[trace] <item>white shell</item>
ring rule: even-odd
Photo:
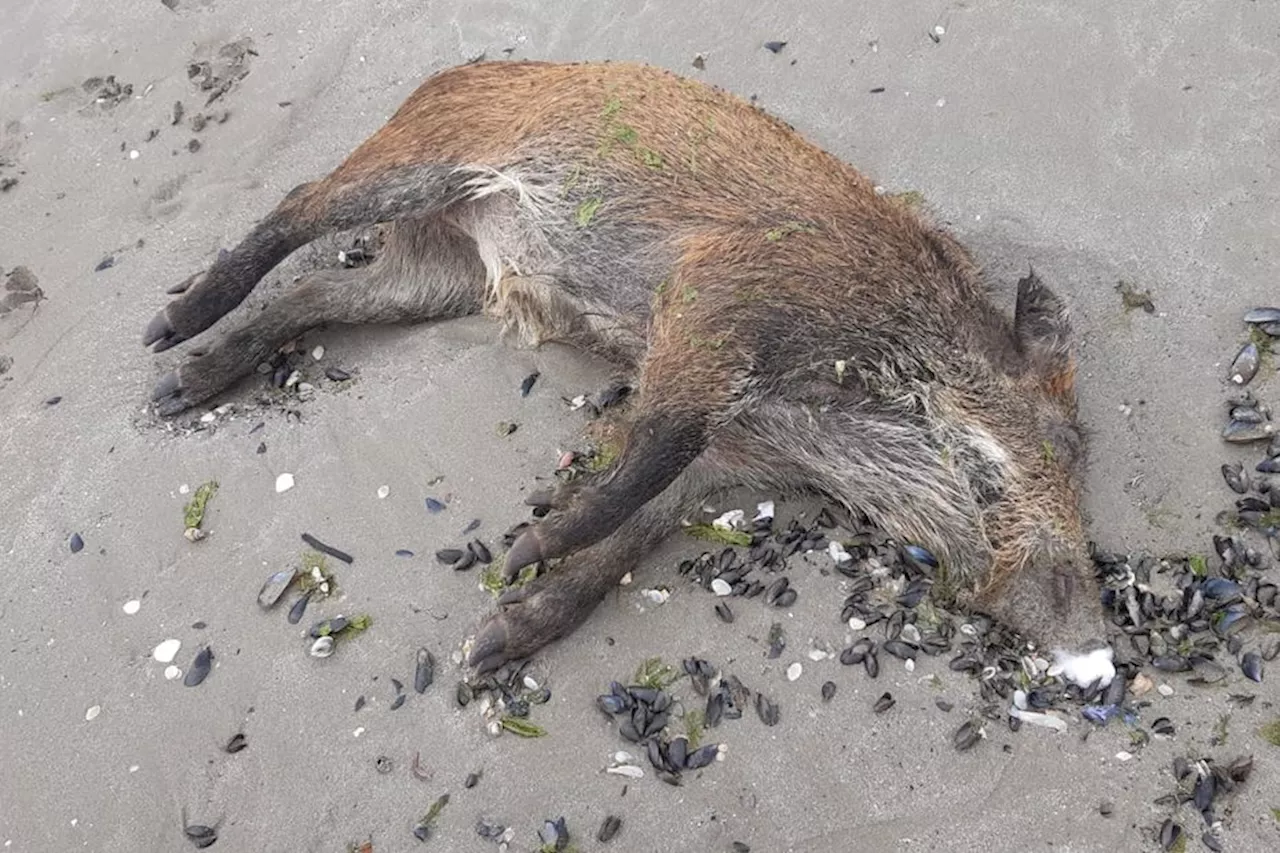
[[[167,664],[172,662],[175,658],[181,646],[181,641],[177,639],[167,639],[157,645],[153,651],[153,658],[158,662]]]
[[[87,709],[85,716],[85,721],[91,721],[99,715],[101,711],[101,705],[94,705]]]
[[[317,345],[312,351],[311,355],[314,360],[318,361],[322,359],[325,353],[325,348],[321,345]]]
[[[388,496],[390,492],[390,488],[386,485],[381,485],[377,490],[377,497],[380,499],[384,499]]]
[[[658,605],[664,604],[670,596],[669,590],[664,589],[646,589],[642,591],[642,595],[651,602]]]
[[[126,615],[133,615],[139,612],[141,604],[141,601],[135,599],[126,602],[122,607],[123,611]]]
[[[170,665],[165,669],[163,674],[166,680],[173,680],[182,676],[182,670],[178,667],[174,665]]]
[[[867,623],[863,620],[857,617],[851,617],[848,621],[848,627],[854,631],[862,631],[867,627]]]
[[[710,584],[712,592],[716,595],[721,597],[731,595],[733,590],[731,585],[726,581],[720,578],[714,578]]]
[[[798,662],[794,662],[789,665],[786,671],[786,675],[789,681],[796,681],[801,675],[803,671],[802,663]]]
[[[276,493],[283,493],[294,487],[295,483],[294,476],[290,473],[281,473],[276,479],[275,487]]]
[[[643,777],[644,773],[641,767],[634,765],[623,765],[609,768],[605,772],[612,774],[634,779],[638,779]]]
[[[316,639],[310,648],[309,652],[312,657],[319,658],[326,658],[332,655],[334,648],[334,641],[332,636],[323,636]]]

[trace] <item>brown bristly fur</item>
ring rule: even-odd
[[[484,669],[530,652],[579,625],[610,587],[708,495],[732,485],[820,495],[938,553],[966,600],[999,614],[1038,639],[1075,645],[1101,634],[1101,611],[1081,533],[1077,474],[1083,451],[1074,398],[1075,371],[1066,307],[1031,273],[1019,283],[1014,322],[993,307],[976,265],[960,243],[911,207],[877,195],[868,179],[744,100],[660,70],[633,64],[474,63],[427,79],[385,125],[324,179],[301,186],[152,320],[143,338],[160,351],[199,334],[237,306],[266,273],[293,251],[326,232],[386,222],[384,251],[367,269],[313,272],[204,355],[190,357],[155,389],[162,414],[175,414],[221,391],[293,337],[321,323],[420,322],[488,310],[529,343],[563,341],[610,357],[638,380],[629,415],[620,423],[622,454],[613,468],[556,495],[553,512],[521,537],[508,555],[508,571],[542,560],[565,559],[554,571],[508,596],[478,636],[472,660]]]

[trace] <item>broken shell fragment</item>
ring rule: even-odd
[[[273,573],[263,585],[258,596],[258,603],[264,610],[269,609],[276,604],[296,578],[297,574],[296,568]]]
[[[332,636],[325,635],[318,638],[313,642],[308,653],[313,657],[318,658],[326,658],[332,655],[334,650],[334,640]]]
[[[1233,361],[1229,371],[1229,378],[1232,383],[1239,386],[1243,386],[1247,384],[1256,376],[1260,362],[1260,354],[1256,343],[1250,342],[1241,349]]]
[[[433,682],[435,673],[435,659],[427,648],[420,648],[417,653],[417,658],[414,683],[414,690],[421,695]]]
[[[210,673],[212,664],[213,654],[210,648],[205,646],[196,655],[191,666],[186,673],[183,682],[184,686],[195,687],[202,683]]]
[[[177,639],[167,639],[157,645],[153,651],[153,659],[160,663],[169,664],[174,660],[181,646],[181,641]]]

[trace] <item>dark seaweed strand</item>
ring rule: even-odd
[[[304,542],[317,551],[349,564],[353,564],[353,557],[346,553],[322,542],[310,534],[304,532],[300,535]]]

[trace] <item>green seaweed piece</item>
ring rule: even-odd
[[[1224,714],[1219,717],[1213,729],[1213,736],[1210,743],[1215,746],[1221,746],[1226,745],[1228,738],[1228,728],[1231,717],[1231,714]]]
[[[1259,733],[1263,739],[1273,746],[1280,747],[1280,716],[1260,728]]]
[[[1156,309],[1153,303],[1150,290],[1139,291],[1131,282],[1120,280],[1114,288],[1121,298],[1122,306],[1125,313],[1138,308],[1149,314],[1154,313]]]
[[[721,544],[734,545],[745,547],[750,546],[752,542],[752,535],[745,531],[725,530],[706,523],[690,524],[685,530],[687,534],[696,538]]]
[[[348,625],[338,632],[335,636],[345,638],[352,637],[367,630],[372,624],[372,617],[367,614],[361,614],[348,620]]]
[[[219,486],[218,482],[211,480],[199,486],[184,509],[184,519],[185,529],[200,528],[202,524],[208,502],[216,493]]]
[[[503,716],[500,721],[502,726],[505,730],[524,738],[536,738],[545,736],[547,733],[545,729],[525,719],[511,716]]]
[[[447,793],[443,793],[437,800],[433,802],[426,813],[419,822],[420,825],[427,826],[431,826],[437,820],[444,808],[449,802],[451,796]]]
[[[637,669],[634,679],[634,684],[660,690],[665,689],[680,678],[680,672],[670,665],[664,663],[660,657],[655,657],[644,660]]]
[[[620,456],[621,452],[621,445],[613,442],[601,442],[596,448],[594,453],[589,459],[586,466],[590,472],[599,472],[611,468]]]
[[[480,577],[480,585],[494,597],[500,596],[506,588],[502,565],[505,561],[505,553],[483,568]]]
[[[925,200],[924,194],[917,190],[907,190],[902,192],[887,194],[888,198],[909,208],[919,208],[924,204]]]
[[[1207,560],[1205,556],[1200,554],[1195,554],[1188,557],[1188,567],[1196,577],[1205,577],[1207,574]]]
[[[336,588],[335,578],[327,563],[326,557],[322,553],[312,550],[304,550],[301,556],[302,569],[298,576],[296,581],[299,591],[303,593],[313,592],[319,592],[322,585],[327,584],[329,589],[323,595],[332,595]],[[318,571],[319,577],[315,577]]]
[[[690,749],[697,749],[701,743],[701,739],[705,729],[705,720],[703,712],[692,708],[684,713],[683,720],[686,736]]]

